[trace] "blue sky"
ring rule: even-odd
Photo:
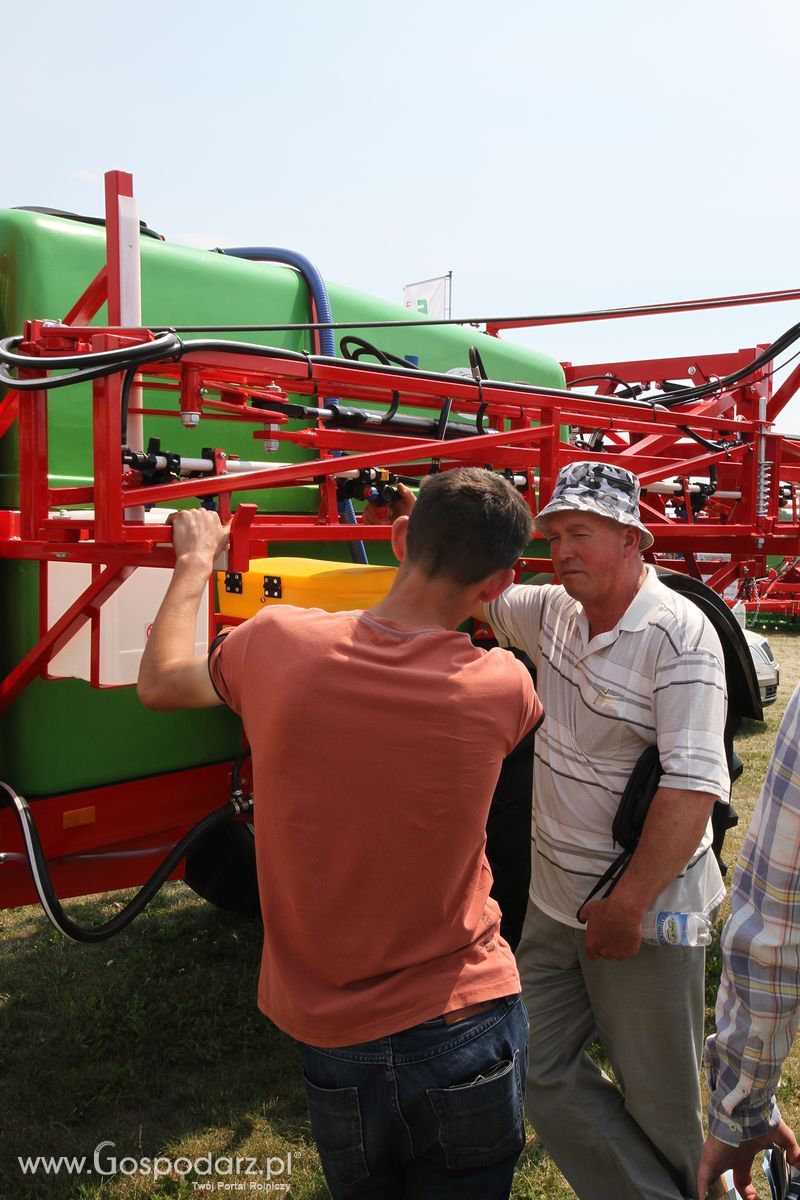
[[[454,316],[565,311],[800,286],[796,63],[800,8],[793,0],[673,0],[668,6],[623,0],[542,3],[538,0],[407,0],[397,5],[309,0],[303,5],[194,2],[119,4],[41,0],[33,11],[17,4],[4,18],[4,78],[7,116],[0,207],[33,203],[100,214],[103,172],[114,167],[133,172],[141,216],[170,239],[195,245],[278,244],[305,252],[328,279],[399,302],[403,283],[452,270]],[[508,334],[573,362],[734,349],[770,341],[800,317],[800,303],[723,312]],[[794,401],[778,427],[800,435],[800,401]]]

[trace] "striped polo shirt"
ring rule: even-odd
[[[727,804],[730,786],[723,736],[727,699],[722,649],[716,632],[696,605],[663,585],[650,565],[645,580],[616,627],[591,639],[584,608],[560,586],[513,585],[488,606],[488,618],[501,644],[522,648],[537,666],[537,691],[547,715],[536,737],[533,796],[531,900],[552,918],[581,929],[575,914],[593,886],[620,851],[611,838],[612,824],[624,786],[645,747],[657,743],[662,767],[661,787],[710,793]],[[710,820],[697,852],[683,872],[656,899],[651,910],[712,911],[721,900],[725,889],[711,847],[712,833]]]

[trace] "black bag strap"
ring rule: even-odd
[[[635,764],[621,797],[612,827],[612,834],[615,845],[622,845],[622,851],[595,884],[580,906],[576,918],[580,920],[579,914],[583,907],[608,885],[602,899],[607,898],[626,869],[636,848],[653,797],[658,789],[662,772],[657,746],[651,745],[646,748]]]
[[[606,899],[611,893],[630,862],[632,855],[631,851],[624,849],[595,884],[580,906],[575,917],[580,920],[579,914],[585,904],[589,903],[607,883],[608,887],[601,898]]]

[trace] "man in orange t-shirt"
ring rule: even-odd
[[[473,610],[503,592],[532,529],[528,508],[507,481],[487,470],[460,467],[428,478],[412,511],[392,526],[392,543],[401,565],[389,596],[368,612],[328,612],[273,606],[230,632],[206,660],[193,657],[194,620],[213,562],[228,538],[215,513],[192,509],[174,517],[175,572],[142,660],[138,691],[144,705],[157,709],[225,703],[241,715],[252,750],[256,852],[265,941],[257,999],[264,1014],[299,1042],[312,1127],[333,1197],[500,1199],[509,1196],[515,1163],[524,1144],[523,1095],[527,1053],[527,1023],[513,954],[499,933],[500,910],[488,893],[493,879],[484,853],[486,816],[503,759],[543,715],[528,673],[508,652],[478,650],[457,627]]]

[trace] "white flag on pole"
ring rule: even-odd
[[[403,290],[404,306],[427,317],[447,319],[450,315],[450,298],[452,283],[452,273],[443,276],[416,282],[405,286]]]

